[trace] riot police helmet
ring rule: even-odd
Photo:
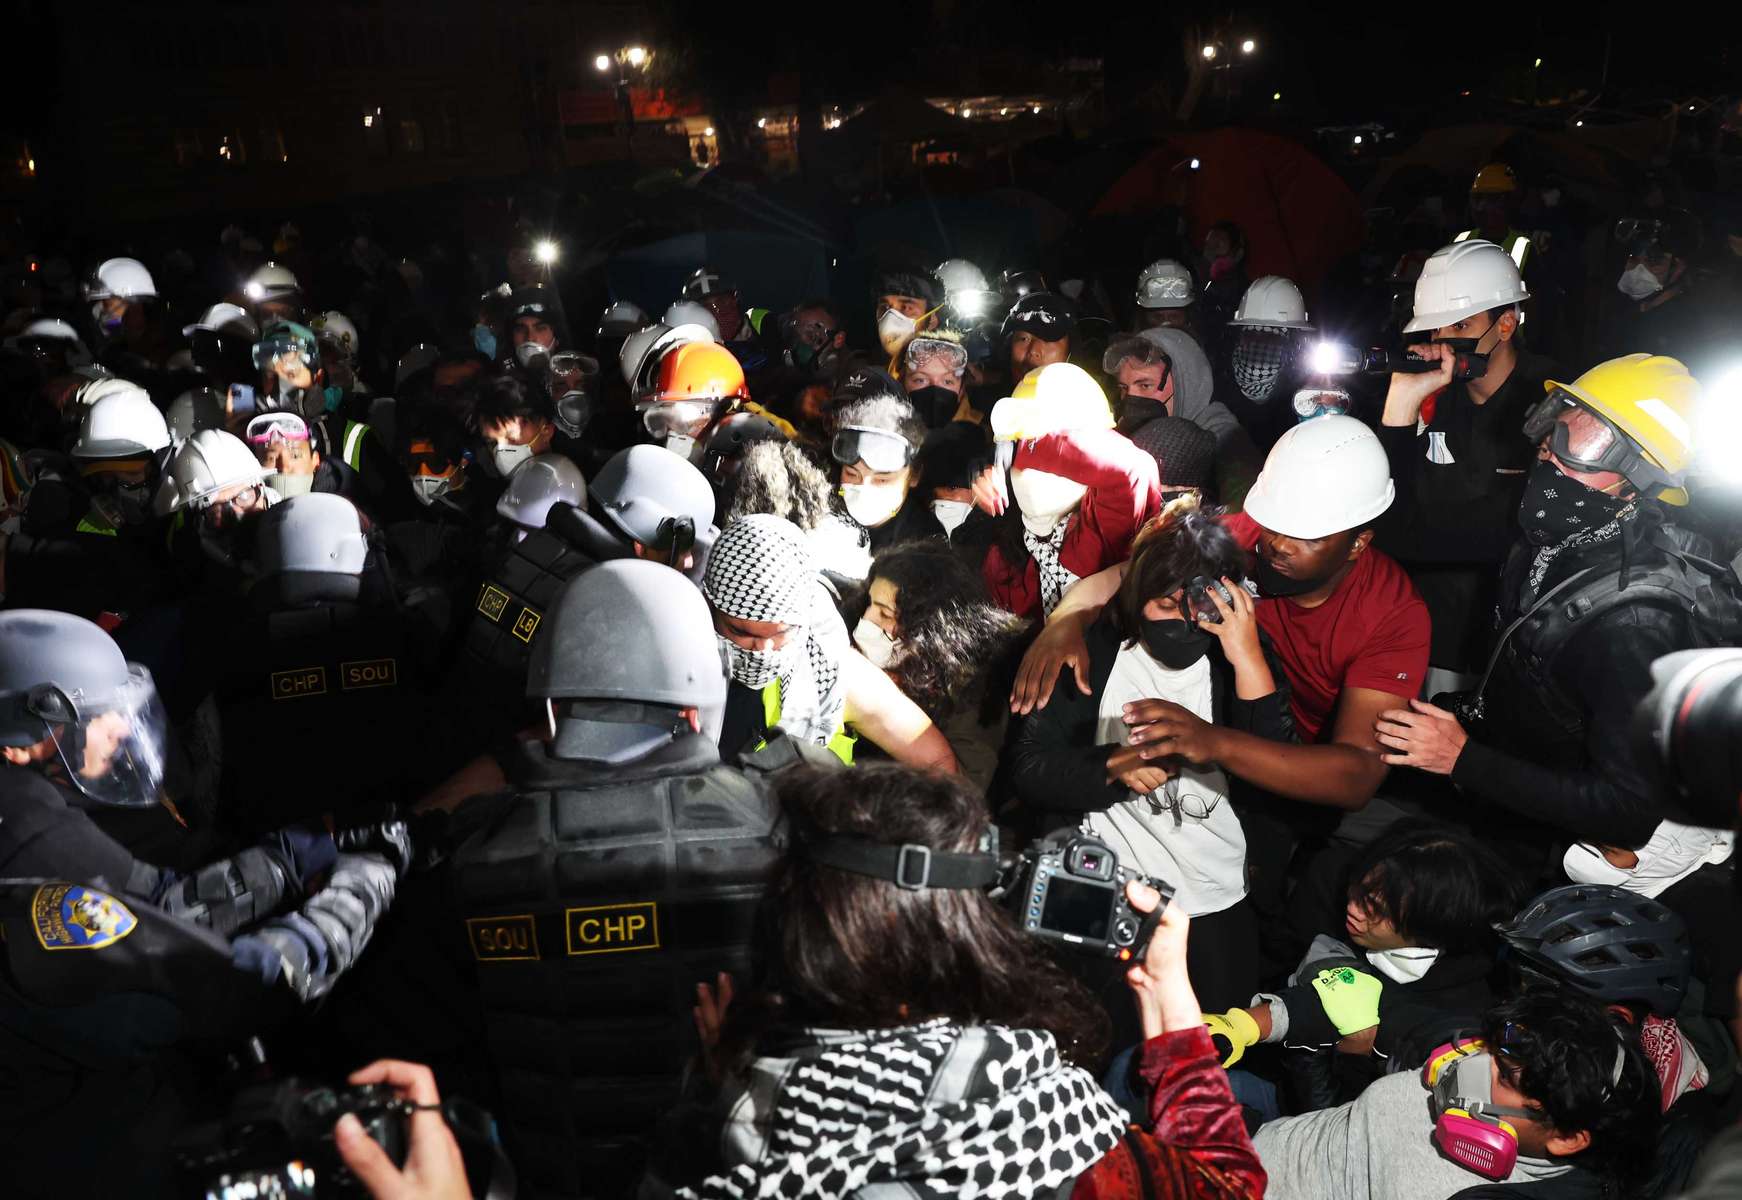
[[[589,490],[602,518],[624,539],[655,549],[667,549],[685,537],[681,528],[687,521],[690,541],[711,527],[716,504],[711,484],[699,468],[687,460],[651,444],[636,444],[616,453],[601,469]]]
[[[290,605],[309,605],[335,601],[355,601],[359,598],[369,547],[362,516],[351,501],[334,493],[312,492],[286,500],[268,509],[259,519],[255,563],[263,590]]]

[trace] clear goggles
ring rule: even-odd
[[[697,437],[714,418],[720,407],[719,401],[687,401],[647,402],[640,406],[643,427],[652,438],[661,439],[672,436]]]
[[[275,441],[308,441],[310,437],[309,427],[304,419],[293,413],[282,411],[259,414],[250,420],[245,431],[245,439],[251,446],[264,447]]]
[[[1571,393],[1557,387],[1529,410],[1523,428],[1524,436],[1537,445],[1547,439],[1548,448],[1560,463],[1582,473],[1614,472],[1623,476],[1642,493],[1678,485],[1669,473],[1649,461],[1623,433]],[[1577,414],[1570,420],[1559,419],[1569,410]]]
[[[77,701],[53,685],[33,691],[28,699],[30,711],[45,722],[67,781],[89,799],[107,805],[144,808],[156,803],[164,773],[166,716],[148,670],[130,663],[128,680],[103,702]]]
[[[288,334],[278,334],[265,339],[254,345],[252,355],[254,365],[258,368],[264,370],[288,360],[304,366],[312,366],[315,361],[316,349],[301,338]]]
[[[243,487],[227,498],[220,500],[217,493],[195,499],[189,506],[202,513],[211,513],[225,510],[236,515],[246,514],[258,508],[265,494],[264,484],[254,484]]]
[[[914,458],[914,447],[907,439],[898,434],[883,430],[852,426],[847,426],[838,431],[832,442],[831,453],[836,462],[845,466],[862,462],[874,472],[890,472],[899,470],[910,465]]]

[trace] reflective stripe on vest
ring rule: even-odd
[[[782,712],[781,684],[777,677],[761,690],[765,731],[777,728]],[[843,725],[838,725],[826,743],[826,748],[833,753],[847,766],[852,766],[856,737],[847,733]],[[758,739],[752,751],[758,751],[767,746],[766,736]]]
[[[347,421],[343,440],[342,460],[354,470],[360,470],[360,462],[364,437],[370,432],[370,425]]]
[[[82,517],[75,528],[75,532],[100,536],[117,537],[119,532],[105,521],[100,525],[93,522],[89,514]]]
[[[1502,246],[1513,260],[1518,268],[1522,270],[1532,247],[1531,239],[1523,233],[1509,233],[1503,241]],[[1461,232],[1454,238],[1454,242],[1462,242],[1476,236],[1476,231],[1472,229]]]

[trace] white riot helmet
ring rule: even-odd
[[[253,272],[244,285],[244,294],[254,303],[300,294],[301,288],[293,272],[276,262],[267,262]]]
[[[166,423],[170,431],[172,442],[178,448],[198,432],[223,428],[225,424],[225,400],[222,394],[210,387],[198,387],[183,392],[171,403],[166,412]]]
[[[221,429],[205,429],[194,434],[177,452],[166,473],[165,486],[157,496],[157,508],[161,516],[186,508],[198,511],[210,506],[219,493],[232,488],[264,488],[265,476],[259,461],[242,440]]]
[[[220,302],[209,307],[195,322],[182,328],[183,337],[191,337],[197,331],[206,331],[243,339],[251,344],[259,340],[260,332],[258,323],[240,306],[226,302]]]
[[[667,308],[662,316],[662,323],[673,328],[685,325],[699,325],[708,331],[711,339],[716,342],[721,341],[721,332],[717,320],[711,311],[699,302],[691,300],[680,300]]]
[[[618,300],[609,305],[603,312],[596,336],[601,339],[626,337],[649,324],[649,319],[646,313],[636,305],[626,300]]]
[[[1275,444],[1245,500],[1245,512],[1262,528],[1291,538],[1314,539],[1367,526],[1390,507],[1395,494],[1386,453],[1374,432],[1358,419],[1334,413],[1305,421],[1288,430]]]
[[[1161,259],[1150,264],[1139,273],[1135,294],[1136,305],[1146,309],[1181,308],[1189,306],[1195,299],[1195,285],[1191,274],[1185,266],[1173,259]]]
[[[620,369],[626,384],[632,385],[644,358],[655,342],[671,329],[664,322],[655,322],[631,333],[626,337],[619,355]]]
[[[290,603],[356,599],[369,550],[360,514],[351,501],[334,493],[312,492],[276,503],[258,519],[255,562],[262,583],[270,582],[276,593]]]
[[[105,388],[102,395],[85,408],[78,438],[69,452],[74,459],[111,459],[158,453],[171,447],[171,438],[164,417],[144,390],[126,381],[107,380],[86,386],[86,394],[104,384],[118,384],[123,386]]]
[[[7,349],[22,349],[30,342],[62,343],[67,365],[71,367],[90,363],[90,356],[77,332],[66,321],[54,318],[39,318],[29,323],[20,333],[7,339],[5,343]]]
[[[343,312],[329,311],[318,315],[310,321],[310,327],[321,341],[336,348],[340,358],[348,361],[356,359],[360,346],[360,337],[356,326]]]
[[[1230,323],[1235,326],[1305,330],[1312,329],[1300,289],[1285,277],[1271,275],[1259,278],[1251,283],[1242,298]]]
[[[559,454],[547,453],[532,457],[515,469],[497,505],[497,514],[528,532],[545,527],[550,510],[558,503],[584,505],[586,493],[586,482],[580,469],[567,457]]]
[[[1404,333],[1436,330],[1483,312],[1520,303],[1530,298],[1516,264],[1503,248],[1488,241],[1471,239],[1444,246],[1427,259],[1415,284],[1413,318],[1404,326]]]
[[[106,260],[97,267],[83,287],[86,301],[98,301],[111,298],[130,299],[155,299],[158,294],[152,277],[143,264],[136,259],[123,257]]]

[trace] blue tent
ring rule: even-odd
[[[701,265],[716,269],[739,286],[743,304],[781,310],[830,291],[828,248],[819,242],[781,235],[727,230],[681,235],[614,253],[605,266],[612,297],[631,300],[656,317],[677,298],[684,281]]]

